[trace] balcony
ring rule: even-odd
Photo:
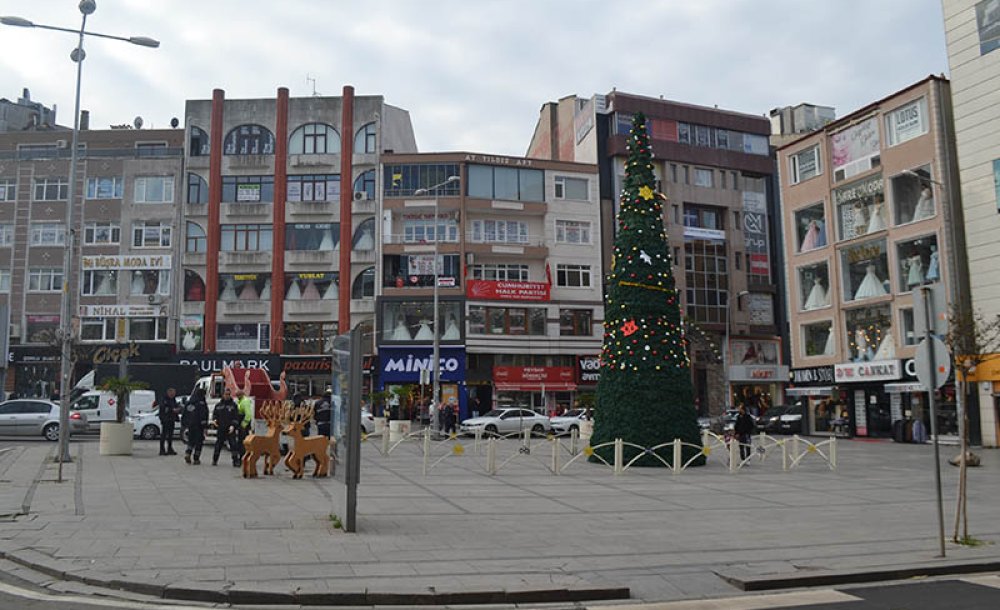
[[[370,298],[368,299],[351,299],[350,306],[350,310],[352,314],[370,314],[375,312],[375,298]]]
[[[373,199],[356,199],[352,201],[352,214],[374,214],[376,210],[376,201]]]
[[[284,312],[286,317],[309,316],[318,317],[331,320],[336,318],[339,301],[336,299],[315,299],[313,300],[286,300],[284,303]]]
[[[183,260],[185,265],[200,266],[205,266],[207,254],[203,252],[185,252],[183,255]]]
[[[271,263],[271,253],[267,251],[235,252],[230,252],[224,251],[220,253],[220,265],[249,266],[265,266],[269,267]]]
[[[285,261],[287,265],[302,265],[321,269],[332,268],[338,259],[339,255],[339,248],[334,250],[298,250],[285,252]]]
[[[223,203],[223,214],[227,216],[262,217],[270,216],[272,208],[271,203],[257,203],[238,202],[236,203]]]
[[[549,250],[544,241],[536,239],[530,239],[523,243],[507,242],[480,242],[466,241],[466,251],[476,255],[507,256],[530,258],[534,259],[547,257]]]
[[[506,215],[544,215],[548,210],[547,204],[543,202],[492,200],[470,198],[466,200],[466,211],[471,214],[480,213],[494,214],[498,213],[502,213]]]
[[[224,165],[223,170],[242,169],[247,169],[264,170],[272,168],[274,159],[274,154],[225,154],[223,158]]]
[[[335,213],[339,208],[337,202],[329,201],[311,201],[307,202],[297,201],[286,203],[289,214],[293,216],[314,216],[318,215],[329,216]]]
[[[220,312],[227,315],[267,315],[270,311],[270,301],[220,301]]]
[[[210,157],[207,153],[203,155],[191,156],[186,157],[185,162],[187,169],[209,169]]]

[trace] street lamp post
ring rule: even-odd
[[[440,233],[439,210],[439,198],[437,190],[442,187],[460,180],[460,176],[449,176],[445,181],[431,187],[414,190],[414,195],[425,195],[434,192],[434,200],[433,204],[434,214],[433,284],[433,330],[432,367],[432,393],[431,402],[436,409],[440,410],[440,338],[441,334],[439,321],[439,275],[438,264]]]
[[[726,392],[725,406],[727,409],[733,407],[730,403],[731,395],[730,370],[730,321],[731,317],[730,315],[732,304],[727,297],[726,314],[725,342],[723,348],[725,384]],[[736,300],[738,304],[744,296],[750,295],[749,291],[743,290],[736,294]]]
[[[72,33],[78,36],[78,43],[69,56],[77,65],[74,114],[67,195],[65,242],[63,266],[63,286],[61,303],[59,336],[61,347],[59,450],[58,454],[59,466],[58,478],[62,481],[62,463],[71,460],[68,449],[68,428],[70,397],[70,381],[72,370],[71,350],[72,346],[72,298],[75,292],[73,267],[76,233],[74,222],[74,205],[77,169],[82,65],[86,55],[83,45],[85,35],[123,41],[140,46],[155,48],[161,44],[156,40],[143,36],[123,37],[99,33],[86,30],[87,17],[96,11],[96,0],[81,0],[78,5],[83,18],[79,30],[34,23],[24,18],[9,16],[0,17],[0,24],[17,27],[35,28]]]

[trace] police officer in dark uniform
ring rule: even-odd
[[[224,445],[228,445],[232,458],[232,465],[237,467],[241,464],[239,452],[238,440],[239,436],[238,431],[242,418],[236,402],[232,398],[230,391],[227,387],[224,391],[223,397],[214,409],[212,425],[216,430],[216,439],[213,452],[212,466],[217,465],[220,453]]]
[[[159,442],[160,446],[159,455],[177,455],[172,447],[172,443],[175,425],[177,421],[181,408],[176,399],[176,390],[173,388],[168,388],[165,396],[161,399],[158,410],[158,415],[161,426],[161,432]]]
[[[196,465],[200,464],[200,455],[202,450],[206,428],[208,427],[209,419],[208,407],[205,398],[205,392],[203,388],[197,388],[184,409],[182,419],[182,423],[188,431],[188,439],[185,454],[185,462]]]
[[[332,398],[332,390],[327,388],[323,396],[317,402],[315,408],[314,417],[317,423],[318,434],[330,438],[331,434]]]

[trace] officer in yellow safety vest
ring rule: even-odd
[[[237,389],[237,407],[239,412],[241,425],[239,431],[238,446],[241,458],[244,451],[243,441],[249,433],[253,419],[253,400],[241,389]]]

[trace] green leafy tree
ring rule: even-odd
[[[109,378],[101,385],[100,389],[115,394],[116,400],[116,421],[120,423],[124,422],[129,396],[132,391],[147,389],[149,385],[145,382],[132,380],[127,376],[119,378]]]
[[[636,114],[627,142],[628,156],[611,271],[606,278],[604,336],[594,432],[590,442],[592,446],[619,438],[647,449],[677,438],[692,445],[684,448],[684,461],[700,453],[700,439],[690,374],[690,365],[663,217],[664,196],[656,192],[651,149],[644,115]],[[643,455],[635,464],[646,466],[664,466],[661,461],[650,455]],[[668,446],[655,452],[668,462],[672,462],[672,449]],[[611,446],[595,450],[603,458],[611,462],[613,455]],[[626,445],[625,456],[626,462],[643,451]]]

